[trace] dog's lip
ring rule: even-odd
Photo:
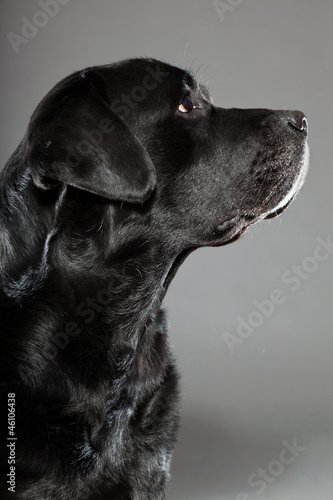
[[[263,218],[262,215],[246,214],[238,214],[238,215],[226,218],[221,221],[216,227],[214,233],[217,237],[219,242],[216,244],[222,245],[234,242],[240,238],[250,226],[254,224]]]
[[[227,217],[220,222],[216,227],[214,233],[217,237],[219,242],[217,244],[218,246],[228,244],[238,240],[251,226],[262,220],[275,218],[284,212],[291,203],[296,195],[296,193],[282,206],[279,205],[276,209],[258,214],[248,213]]]
[[[244,214],[240,214],[233,216],[229,216],[222,220],[216,227],[214,233],[218,240],[217,246],[228,244],[238,240],[251,226],[262,220],[275,218],[284,212],[291,203],[296,195],[296,194],[288,200],[283,206],[279,206],[275,209],[267,212],[263,212],[259,214],[248,213]]]
[[[239,214],[234,216],[227,217],[220,222],[216,227],[215,233],[221,243],[218,244],[225,244],[233,242],[237,240],[253,225],[262,220],[275,218],[284,212],[293,200],[296,194],[282,206],[279,205],[276,209],[256,214],[252,213]]]
[[[217,231],[220,232],[228,231],[231,227],[237,226],[242,223],[249,222],[253,221],[254,219],[258,218],[258,216],[250,214],[246,214],[244,215],[238,215],[231,217],[225,218],[216,228]]]
[[[290,204],[294,199],[297,194],[298,194],[304,183],[306,178],[309,166],[309,148],[306,142],[306,144],[301,162],[301,167],[299,173],[290,189],[285,195],[277,204],[275,207],[265,214],[265,219],[270,219],[275,217],[281,214]]]
[[[277,217],[282,214],[291,203],[293,200],[295,196],[295,194],[287,203],[280,207],[274,210],[269,212],[264,218],[265,220],[267,219],[271,219]]]

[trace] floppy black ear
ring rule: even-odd
[[[149,156],[141,143],[135,136],[123,119],[116,115],[107,101],[105,89],[102,97],[100,89],[86,79],[78,76],[56,86],[38,106],[31,120],[27,133],[28,145],[28,160],[34,181],[40,188],[49,189],[60,183],[64,183],[113,200],[135,203],[143,203],[151,194],[155,185],[155,169]]]

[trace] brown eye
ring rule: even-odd
[[[187,113],[191,111],[194,107],[193,102],[192,104],[191,98],[187,95],[185,95],[182,100],[178,107],[178,110],[184,113]]]

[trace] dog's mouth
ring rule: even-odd
[[[253,213],[247,212],[240,214],[229,216],[223,220],[218,224],[214,233],[216,238],[214,246],[220,246],[235,242],[253,225],[262,220],[275,218],[282,214],[292,202],[302,187],[304,183],[307,174],[309,162],[309,151],[306,145],[303,157],[300,163],[299,172],[292,184],[287,190],[286,194],[281,197],[281,194],[277,194],[282,190],[277,188],[275,195],[274,192],[264,207],[255,210]]]
[[[252,214],[238,215],[234,217],[226,219],[220,224],[216,228],[215,234],[218,238],[218,243],[212,246],[220,246],[235,242],[252,226],[258,222],[265,219],[271,219],[276,217],[282,214],[290,204],[294,197],[293,197],[284,205],[272,211],[267,214],[257,215]]]
[[[162,284],[163,296],[179,267],[190,253],[197,248],[201,246],[223,246],[234,242],[241,238],[248,229],[255,224],[263,220],[276,218],[283,213],[292,202],[304,184],[305,178],[307,174],[309,161],[309,151],[307,145],[304,150],[303,157],[300,162],[298,173],[289,188],[276,185],[274,191],[266,199],[265,203],[260,207],[256,207],[252,212],[251,209],[242,211],[241,213],[228,215],[217,224],[210,235],[206,237],[205,241],[200,241],[200,245],[195,243],[180,253],[170,267],[163,280]]]
[[[291,199],[288,200],[284,205],[280,206],[267,214],[264,218],[265,220],[275,218],[282,214],[291,203],[295,197],[297,195],[295,194],[294,194]]]
[[[287,192],[285,196],[278,202],[276,206],[265,215],[264,219],[270,219],[276,217],[282,213],[290,204],[299,192],[303,185],[308,171],[309,161],[309,150],[307,144],[306,146],[299,173],[291,187]]]
[[[219,246],[228,244],[236,241],[245,233],[248,228],[256,223],[264,217],[257,215],[245,214],[247,215],[238,215],[234,217],[224,219],[216,228],[214,233],[218,241],[212,246]]]
[[[261,220],[272,219],[277,217],[283,213],[291,203],[295,197],[298,191],[297,191],[282,204],[279,203],[277,207],[267,213],[267,212],[260,214],[246,214],[224,219],[216,228],[215,234],[218,238],[217,246],[225,245],[236,241],[252,226]]]

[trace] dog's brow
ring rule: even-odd
[[[199,84],[199,88],[201,93],[206,100],[210,102],[214,101],[213,100],[211,94],[209,90],[205,85],[201,84]]]
[[[182,80],[183,87],[188,91],[192,90],[193,91],[200,93],[204,98],[210,102],[212,101],[212,97],[209,90],[205,85],[200,83],[195,79],[194,74],[189,71],[185,71]]]
[[[191,91],[192,89],[193,91],[193,86],[189,85],[189,83],[185,80],[187,79],[183,79],[182,82],[182,90],[186,91],[187,92]]]
[[[190,90],[195,88],[195,82],[191,75],[187,73],[185,73],[181,81],[182,85],[186,90]]]
[[[213,100],[210,92],[208,88],[204,85],[197,82],[189,73],[185,73],[185,74],[182,80],[182,84],[185,91],[193,91],[199,94],[207,101],[212,103]]]

